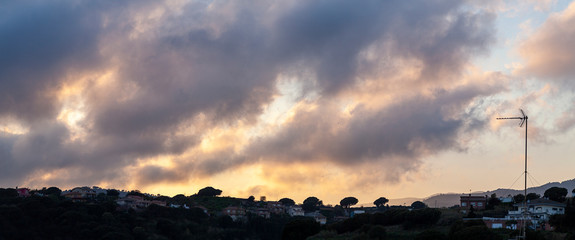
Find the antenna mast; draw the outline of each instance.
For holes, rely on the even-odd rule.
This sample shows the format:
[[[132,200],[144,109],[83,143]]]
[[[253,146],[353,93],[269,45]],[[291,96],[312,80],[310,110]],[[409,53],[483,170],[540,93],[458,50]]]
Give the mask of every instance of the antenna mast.
[[[527,133],[528,117],[524,112],[522,109],[519,109],[522,115],[522,117],[509,117],[495,118],[498,120],[507,120],[516,119],[521,120],[519,126],[520,127],[522,127],[524,123],[525,125],[525,167],[524,174],[525,178],[524,193],[524,201],[523,203],[524,207],[524,211],[522,211],[523,222],[522,231],[522,239],[526,239],[526,226],[527,221],[526,217],[527,209]]]

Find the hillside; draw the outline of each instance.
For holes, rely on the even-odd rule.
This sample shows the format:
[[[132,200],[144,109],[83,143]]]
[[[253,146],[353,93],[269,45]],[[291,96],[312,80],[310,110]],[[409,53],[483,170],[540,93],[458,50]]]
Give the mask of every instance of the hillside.
[[[422,201],[431,207],[448,207],[459,204],[459,199],[462,194],[456,193],[447,193],[443,194],[439,194],[431,196]],[[568,189],[569,193],[575,188],[575,179],[565,181],[561,182],[552,182],[535,187],[531,187],[527,189],[527,193],[535,193],[543,195],[546,190],[552,187],[560,187]],[[523,194],[524,190],[522,189],[506,189],[500,188],[495,190],[479,192],[473,192],[472,195],[478,195],[480,196],[485,195],[489,196],[494,193],[498,196],[513,196],[519,194]]]

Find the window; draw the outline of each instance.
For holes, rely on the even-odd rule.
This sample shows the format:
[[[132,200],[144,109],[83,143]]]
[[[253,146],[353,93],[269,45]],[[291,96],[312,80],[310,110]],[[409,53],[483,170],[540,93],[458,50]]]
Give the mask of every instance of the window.
[[[461,206],[466,206],[467,205],[464,201],[463,203],[462,201]]]
[[[479,206],[483,206],[483,204],[484,203],[480,202],[476,204]]]
[[[503,228],[503,224],[501,223],[493,223],[492,226],[493,229],[496,229]]]

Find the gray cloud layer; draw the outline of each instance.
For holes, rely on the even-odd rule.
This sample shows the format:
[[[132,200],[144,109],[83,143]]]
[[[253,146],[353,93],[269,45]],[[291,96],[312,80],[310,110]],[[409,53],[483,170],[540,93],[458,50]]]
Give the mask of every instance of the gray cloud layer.
[[[111,2],[69,1],[45,2],[19,1],[0,7],[0,97],[0,116],[14,117],[29,127],[28,133],[19,135],[5,133],[0,136],[0,179],[17,183],[31,177],[36,170],[79,169],[87,174],[67,176],[67,180],[89,184],[105,179],[122,181],[122,167],[135,165],[142,158],[166,155],[176,156],[178,165],[171,169],[155,166],[143,167],[140,184],[188,179],[190,174],[214,174],[239,165],[256,162],[331,161],[340,164],[398,159],[395,170],[416,169],[421,158],[441,151],[465,148],[457,140],[460,134],[473,132],[484,124],[479,120],[473,121],[465,110],[475,98],[496,93],[501,89],[488,83],[457,87],[463,69],[471,58],[486,51],[493,40],[493,14],[466,12],[459,1],[304,1],[296,3],[249,4],[241,5],[232,2],[190,3],[177,10],[163,2],[124,2],[121,6]],[[242,153],[227,149],[194,157],[177,157],[188,150],[196,148],[211,128],[224,125],[232,128],[240,122],[249,126],[257,124],[258,117],[278,93],[276,78],[281,73],[310,71],[314,89],[305,89],[318,92],[317,110],[297,112],[293,120],[274,135],[253,138]],[[81,139],[70,140],[72,130],[55,119],[63,104],[56,93],[64,84],[78,80],[68,77],[101,72],[107,69],[117,69],[110,87],[100,87],[96,80],[87,80],[82,91],[86,115],[80,124],[86,135]],[[336,116],[338,108],[332,103],[346,94],[362,95],[355,87],[364,77],[376,78],[379,83],[404,87],[413,86],[411,96],[396,96],[395,102],[376,108],[356,107],[350,119],[342,127]],[[420,70],[418,79],[392,80],[376,75],[396,62],[412,61]],[[367,61],[363,55],[368,48],[381,55]],[[157,9],[164,9],[163,14],[154,14]],[[424,96],[417,93],[432,91]]]

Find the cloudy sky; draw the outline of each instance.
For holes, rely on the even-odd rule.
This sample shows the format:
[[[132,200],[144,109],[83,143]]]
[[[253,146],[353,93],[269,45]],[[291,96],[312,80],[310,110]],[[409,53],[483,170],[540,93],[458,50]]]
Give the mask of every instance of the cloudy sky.
[[[135,0],[111,1],[58,0],[52,1],[29,0],[21,1],[0,1],[0,182],[3,187],[96,186],[173,195],[180,193],[189,195],[208,185],[223,189],[223,195],[243,197],[264,195],[273,200],[288,196],[299,202],[313,195],[329,203],[336,203],[345,196],[355,196],[364,204],[379,198],[425,197],[440,192],[467,192],[505,187],[522,188],[521,181],[514,182],[523,172],[524,128],[518,128],[519,121],[496,121],[497,116],[518,116],[520,107],[529,115],[530,186],[574,178],[575,73],[575,2],[556,0],[463,1],[457,0],[386,1],[376,0],[283,1]]]

